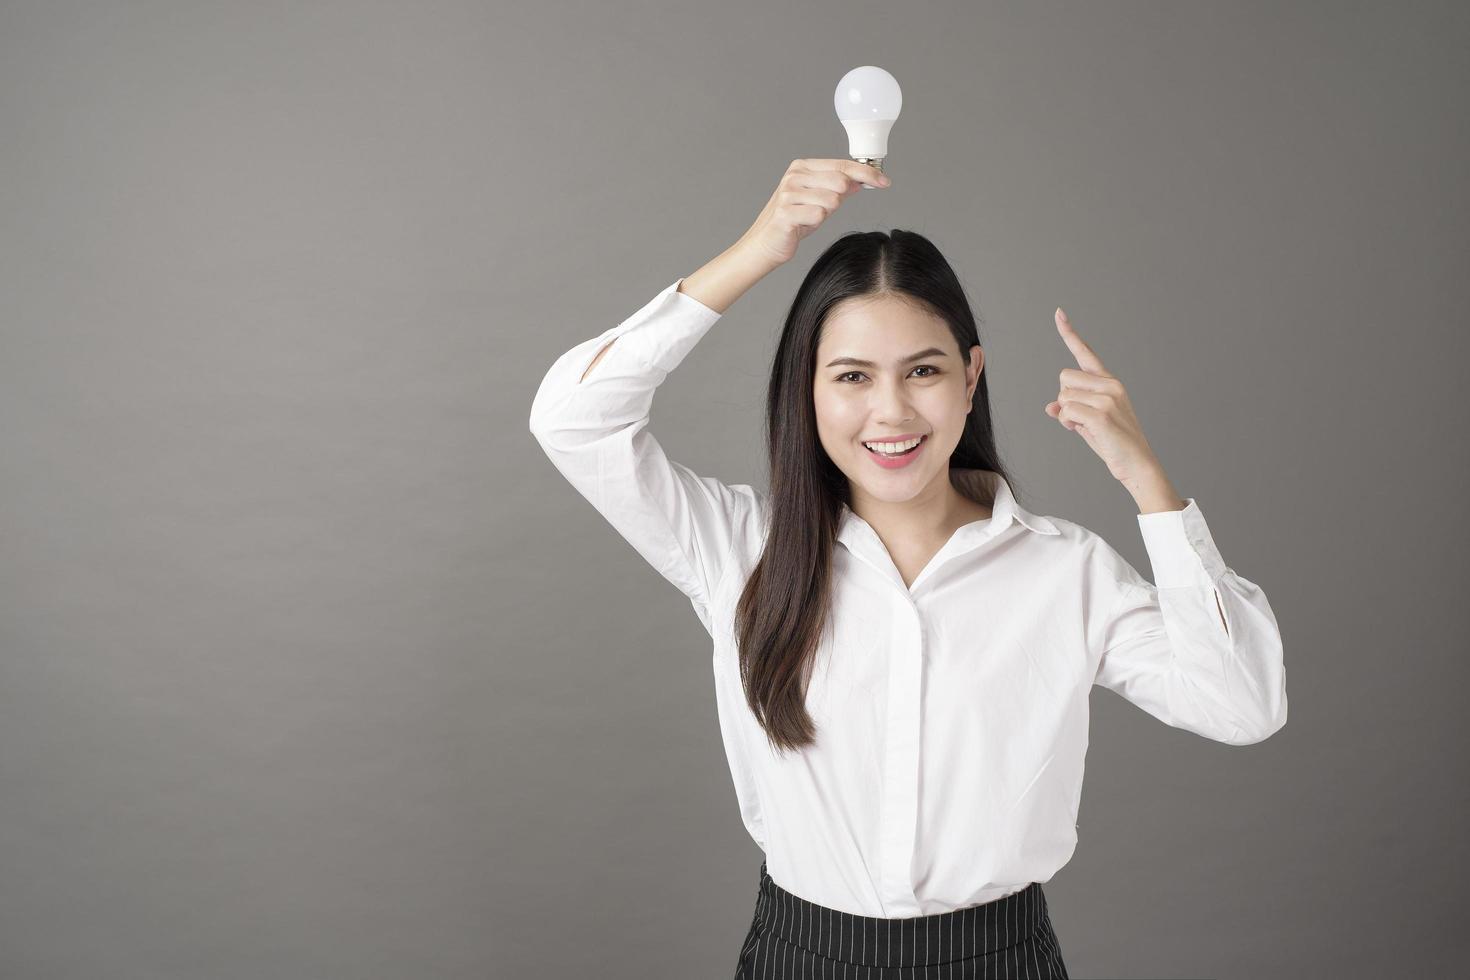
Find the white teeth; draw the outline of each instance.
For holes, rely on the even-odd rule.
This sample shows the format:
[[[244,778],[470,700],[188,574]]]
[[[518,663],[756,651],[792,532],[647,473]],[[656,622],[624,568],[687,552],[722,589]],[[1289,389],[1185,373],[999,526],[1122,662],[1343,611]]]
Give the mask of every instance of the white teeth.
[[[862,443],[867,447],[875,451],[892,454],[906,451],[912,448],[922,441],[923,436],[901,443]]]

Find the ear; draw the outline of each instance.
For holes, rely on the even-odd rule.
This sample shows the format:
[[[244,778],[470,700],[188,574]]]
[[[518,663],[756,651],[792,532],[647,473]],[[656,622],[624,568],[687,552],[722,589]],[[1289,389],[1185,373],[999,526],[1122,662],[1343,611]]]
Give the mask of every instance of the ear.
[[[972,401],[981,374],[984,366],[984,353],[981,345],[975,345],[970,348],[969,356],[970,362],[966,369],[967,402]]]

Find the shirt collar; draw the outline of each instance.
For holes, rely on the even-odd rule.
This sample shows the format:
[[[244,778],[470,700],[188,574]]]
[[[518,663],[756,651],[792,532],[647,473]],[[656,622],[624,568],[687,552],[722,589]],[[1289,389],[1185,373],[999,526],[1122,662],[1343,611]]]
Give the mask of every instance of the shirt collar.
[[[951,543],[962,548],[972,537],[976,543],[1004,532],[1013,520],[1025,527],[1040,534],[1053,535],[1061,533],[1047,517],[1032,514],[1018,504],[1007,481],[995,472],[982,469],[950,466],[951,484],[977,503],[986,504],[993,494],[992,515],[990,519],[965,525],[956,531]],[[839,523],[837,539],[851,550],[860,538],[876,536],[876,532],[844,502]]]

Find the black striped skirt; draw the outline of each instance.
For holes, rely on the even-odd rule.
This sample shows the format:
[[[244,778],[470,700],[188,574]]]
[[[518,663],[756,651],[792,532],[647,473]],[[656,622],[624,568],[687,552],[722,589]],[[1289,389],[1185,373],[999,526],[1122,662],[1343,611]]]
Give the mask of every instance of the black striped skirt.
[[[831,909],[800,898],[775,884],[762,861],[755,915],[741,950],[734,980],[973,980],[993,978],[1023,978],[1039,980],[1068,977],[1040,883],[982,905],[931,915],[894,919],[868,917]]]

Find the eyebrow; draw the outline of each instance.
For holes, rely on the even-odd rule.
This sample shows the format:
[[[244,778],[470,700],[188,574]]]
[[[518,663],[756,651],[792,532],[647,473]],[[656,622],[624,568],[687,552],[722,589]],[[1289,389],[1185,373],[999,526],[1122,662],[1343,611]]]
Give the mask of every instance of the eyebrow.
[[[943,357],[947,356],[946,352],[935,346],[904,357],[899,363],[908,363],[930,357]],[[837,358],[828,363],[826,367],[845,365],[872,368],[877,366],[874,362],[849,356]]]

